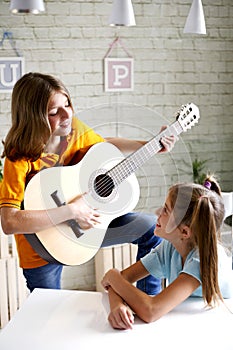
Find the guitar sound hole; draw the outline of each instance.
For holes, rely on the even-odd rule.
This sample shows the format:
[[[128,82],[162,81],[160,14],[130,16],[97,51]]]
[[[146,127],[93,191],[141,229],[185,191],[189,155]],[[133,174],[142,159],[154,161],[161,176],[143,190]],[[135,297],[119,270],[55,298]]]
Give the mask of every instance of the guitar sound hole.
[[[101,197],[106,197],[110,196],[114,188],[114,183],[111,177],[105,174],[101,174],[97,176],[94,181],[94,188],[97,194]]]

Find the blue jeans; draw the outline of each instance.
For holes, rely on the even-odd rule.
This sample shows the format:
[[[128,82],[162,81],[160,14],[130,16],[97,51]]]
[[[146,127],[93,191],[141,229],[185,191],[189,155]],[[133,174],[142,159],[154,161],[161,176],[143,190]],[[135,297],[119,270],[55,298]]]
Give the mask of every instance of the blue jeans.
[[[154,230],[156,221],[156,217],[152,214],[136,213],[129,213],[113,220],[110,224],[106,232],[102,245],[104,247],[117,244],[128,243],[138,244],[137,260],[138,260],[145,255],[150,252],[150,250],[162,241],[159,237],[154,236]],[[24,269],[23,272],[26,279],[29,290],[31,291],[35,288],[42,288],[61,289],[61,281],[62,265],[54,264],[49,263],[49,264],[38,268],[30,269]],[[147,277],[137,282],[137,287],[146,293],[152,295],[158,294],[161,289],[161,280],[150,275]]]
[[[157,219],[155,215],[135,212],[137,213],[129,213],[125,215],[115,219],[111,222],[107,231],[103,242],[102,247],[108,246],[113,244],[132,243],[138,245],[138,250],[136,260],[138,260],[150,252],[153,247],[157,246],[161,242],[161,238],[154,235],[154,231]],[[160,292],[162,288],[161,284],[161,280],[150,275],[147,277],[142,279],[137,282],[137,288],[150,295],[155,295]]]
[[[34,288],[56,289],[60,289],[61,287],[61,275],[63,267],[62,265],[49,263],[49,264],[36,268],[27,269],[23,269],[23,273],[26,280],[28,289],[32,292]]]

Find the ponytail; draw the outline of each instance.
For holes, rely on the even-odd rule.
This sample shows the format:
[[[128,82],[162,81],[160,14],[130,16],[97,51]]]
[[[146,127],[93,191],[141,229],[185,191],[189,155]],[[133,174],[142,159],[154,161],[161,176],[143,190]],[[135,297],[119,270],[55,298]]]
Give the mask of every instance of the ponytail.
[[[196,226],[193,232],[197,232],[197,244],[199,249],[200,261],[200,267],[202,282],[202,290],[204,299],[208,305],[215,304],[218,299],[223,300],[220,290],[218,280],[218,242],[221,236],[220,231],[224,216],[224,207],[221,195],[221,189],[214,175],[207,175],[204,181],[203,186],[208,189],[206,195],[202,195],[198,201],[197,206],[197,218],[193,217],[194,226]],[[204,224],[203,218],[206,218],[206,223]],[[198,223],[199,229],[197,226]]]
[[[202,284],[202,292],[204,300],[206,301],[208,305],[215,304],[218,299],[222,299],[221,293],[219,288],[218,279],[218,252],[217,248],[218,240],[218,231],[216,226],[214,210],[211,200],[208,196],[201,196],[197,203],[195,210],[193,214],[192,221],[190,227],[193,233],[195,231],[194,239],[195,237],[195,244],[199,247],[200,265],[200,269]]]

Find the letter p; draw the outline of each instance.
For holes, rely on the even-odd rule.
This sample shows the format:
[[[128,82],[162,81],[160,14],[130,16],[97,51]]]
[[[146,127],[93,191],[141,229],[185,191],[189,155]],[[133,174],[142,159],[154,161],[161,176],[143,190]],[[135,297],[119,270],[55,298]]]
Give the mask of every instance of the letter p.
[[[121,86],[122,84],[122,80],[123,80],[128,76],[129,72],[129,70],[127,66],[123,65],[113,65],[112,67],[115,73],[114,75],[115,77],[113,84],[115,86]]]

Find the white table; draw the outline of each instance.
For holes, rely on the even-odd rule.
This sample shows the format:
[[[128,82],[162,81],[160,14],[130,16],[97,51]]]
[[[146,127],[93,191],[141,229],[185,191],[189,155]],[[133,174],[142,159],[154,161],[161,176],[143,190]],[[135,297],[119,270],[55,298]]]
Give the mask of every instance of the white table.
[[[0,350],[7,350],[74,350],[93,350],[98,348],[106,350],[146,350],[151,348],[155,349],[188,350],[192,349],[227,350],[233,350],[233,315],[226,308],[221,306],[210,310],[205,309],[202,299],[190,298],[164,317],[154,323],[146,324],[136,318],[133,330],[122,331],[112,329],[107,321],[108,309],[109,311],[107,293],[57,290],[36,289],[28,298],[22,307],[8,324],[0,333]],[[228,300],[227,304],[233,311],[233,300]]]

